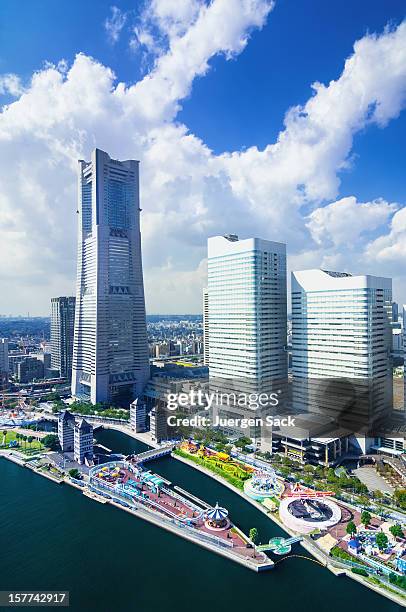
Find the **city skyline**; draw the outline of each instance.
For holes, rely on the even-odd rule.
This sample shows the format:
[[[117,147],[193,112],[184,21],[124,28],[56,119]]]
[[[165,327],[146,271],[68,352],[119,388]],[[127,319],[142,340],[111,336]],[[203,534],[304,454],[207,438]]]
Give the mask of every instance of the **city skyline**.
[[[10,289],[3,297],[3,312],[47,314],[50,297],[74,293],[75,159],[88,158],[95,145],[108,150],[113,158],[140,159],[144,209],[142,225],[148,313],[161,313],[163,296],[170,312],[201,313],[201,294],[206,272],[205,242],[209,236],[230,233],[282,241],[288,244],[288,271],[315,267],[394,277],[394,300],[406,303],[406,286],[403,266],[405,198],[402,161],[405,125],[404,106],[406,27],[400,2],[369,2],[367,14],[357,2],[348,21],[346,7],[333,3],[333,20],[318,1],[306,11],[263,0],[217,0],[209,5],[190,0],[180,12],[158,2],[135,10],[128,2],[119,2],[115,12],[104,1],[82,21],[95,27],[82,29],[74,18],[78,7],[65,8],[67,31],[77,23],[77,35],[53,47],[45,34],[32,57],[22,57],[11,35],[2,67],[1,86],[2,97],[1,131],[8,144],[2,171],[0,237],[8,261],[0,276]],[[55,27],[55,15],[49,10],[41,25],[43,35]],[[16,8],[6,2],[0,9],[11,27]],[[38,39],[28,18],[24,26],[27,39]],[[189,57],[187,69],[183,70],[183,57]],[[331,22],[342,24],[330,33]]]

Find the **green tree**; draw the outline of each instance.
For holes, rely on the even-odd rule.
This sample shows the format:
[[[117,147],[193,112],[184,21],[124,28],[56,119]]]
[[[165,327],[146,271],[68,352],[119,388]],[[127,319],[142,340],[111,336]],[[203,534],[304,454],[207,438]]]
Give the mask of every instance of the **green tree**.
[[[336,483],[338,479],[337,476],[336,476],[333,468],[329,468],[327,471],[327,482],[330,484]]]
[[[395,538],[399,537],[400,538],[404,538],[404,534],[402,528],[400,524],[395,524],[388,529]]]
[[[258,541],[258,532],[257,528],[254,527],[249,530],[249,538],[255,545]]]
[[[394,493],[395,503],[403,509],[406,510],[406,489],[396,489]]]
[[[382,531],[376,534],[376,543],[380,551],[382,551],[386,549],[388,545],[388,539],[387,535],[383,532]]]
[[[244,437],[240,437],[235,443],[235,446],[242,449],[246,446],[250,444],[251,444],[251,439],[247,437],[243,436]]]
[[[33,441],[34,441],[34,437],[32,436],[28,436],[27,439],[29,446],[30,444],[30,449]]]
[[[322,479],[324,476],[324,469],[320,466],[316,466],[315,470],[314,471],[316,477],[320,479]]]
[[[3,430],[3,445],[7,444],[6,443],[7,430]]]
[[[353,521],[349,521],[346,526],[346,533],[350,535],[351,536],[356,535],[354,534],[358,531],[357,530],[355,523]]]
[[[22,435],[22,439],[24,443],[24,448],[26,448],[27,438],[27,436],[26,435]]]
[[[58,441],[58,436],[54,434],[47,434],[42,440],[42,441],[45,447],[46,447],[50,450],[55,451],[60,450],[59,439]]]
[[[361,520],[362,524],[367,528],[371,521],[371,514],[367,511],[363,511],[361,514]]]
[[[314,474],[314,470],[315,471],[313,466],[309,464],[307,464],[303,467],[303,471],[307,474]]]
[[[71,468],[68,473],[70,477],[75,479],[79,479],[81,475],[78,469],[74,468]]]

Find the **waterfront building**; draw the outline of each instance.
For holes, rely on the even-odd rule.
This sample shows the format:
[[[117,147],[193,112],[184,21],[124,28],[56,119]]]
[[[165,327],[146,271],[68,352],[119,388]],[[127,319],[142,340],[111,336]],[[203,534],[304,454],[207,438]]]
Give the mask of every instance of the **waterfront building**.
[[[147,414],[146,405],[145,401],[141,398],[136,398],[130,405],[130,426],[134,431],[138,433],[147,431]]]
[[[72,452],[74,449],[74,436],[75,416],[65,409],[58,417],[58,437],[60,445],[62,452]]]
[[[118,161],[110,158],[107,153],[97,149],[93,152],[91,162],[79,161],[78,252],[77,289],[72,375],[72,395],[93,402],[111,402],[125,405],[141,393],[149,376],[149,365],[141,250],[139,191],[139,162],[134,160]]]
[[[203,291],[203,345],[204,365],[209,366],[209,303],[208,290],[206,287]]]
[[[163,441],[168,439],[168,428],[167,417],[168,415],[166,409],[162,405],[158,405],[152,409],[150,413],[150,429],[152,441],[159,443]]]
[[[72,369],[73,343],[74,333],[75,307],[75,297],[56,297],[51,299],[51,369],[59,371],[59,376],[71,381]]]
[[[77,463],[82,464],[86,463],[90,464],[93,459],[93,427],[83,418],[82,418],[74,424],[74,459]]]
[[[7,383],[9,371],[9,363],[8,342],[8,338],[0,338],[0,381],[6,381]]]
[[[300,412],[316,412],[331,416],[341,424],[354,432],[369,430],[376,424],[384,421],[392,407],[392,366],[391,351],[392,347],[391,328],[392,279],[372,276],[353,276],[347,273],[333,272],[316,269],[292,272],[292,347],[293,407]]]
[[[208,238],[208,311],[209,333],[209,369],[210,391],[242,394],[277,393],[282,401],[287,382],[287,355],[286,350],[287,328],[286,267],[286,244],[255,238],[240,240],[235,234]],[[219,403],[217,410],[219,416],[229,418],[243,416],[235,404],[231,409]],[[237,429],[231,428],[225,432],[231,435],[245,433]],[[258,431],[251,431],[251,437],[258,437]],[[264,448],[264,436],[260,434],[261,444]]]

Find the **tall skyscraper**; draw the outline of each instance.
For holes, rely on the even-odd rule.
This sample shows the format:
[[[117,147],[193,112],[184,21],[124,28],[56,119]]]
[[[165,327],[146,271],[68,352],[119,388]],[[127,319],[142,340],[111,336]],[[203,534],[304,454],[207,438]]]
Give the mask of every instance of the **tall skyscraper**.
[[[60,376],[71,380],[72,372],[73,341],[74,335],[75,305],[75,297],[57,297],[51,299],[51,368],[58,371]]]
[[[203,291],[203,347],[204,365],[209,366],[209,311],[208,294],[208,290],[206,287]]]
[[[287,383],[287,352],[286,248],[285,244],[254,238],[240,240],[235,234],[208,238],[208,300],[209,342],[209,368],[210,390],[241,393],[278,393]],[[234,408],[229,410],[223,406],[219,408],[219,416],[233,417],[239,411]]]
[[[72,379],[72,394],[76,397],[90,399],[91,403],[112,401],[121,404],[125,404],[141,393],[149,375],[149,365],[141,249],[139,193],[139,162],[133,160],[119,161],[111,159],[107,153],[96,149],[90,162],[79,161],[79,206],[77,288]]]
[[[356,427],[368,427],[382,419],[392,408],[391,318],[392,306],[392,279],[370,276],[353,276],[349,274],[315,269],[292,272],[292,348],[293,404],[297,410],[321,413]]]
[[[9,368],[8,342],[8,338],[0,338],[0,380],[8,378]]]

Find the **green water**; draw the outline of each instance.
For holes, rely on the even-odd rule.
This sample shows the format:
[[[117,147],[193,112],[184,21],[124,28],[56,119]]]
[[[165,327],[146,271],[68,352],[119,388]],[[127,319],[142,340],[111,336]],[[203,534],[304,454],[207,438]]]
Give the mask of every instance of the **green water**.
[[[70,610],[76,612],[174,612],[178,610],[196,612],[262,611],[335,612],[356,609],[380,612],[400,610],[399,606],[348,579],[335,577],[328,571],[309,561],[297,559],[286,560],[269,573],[257,574],[111,506],[95,503],[67,485],[57,485],[5,460],[0,458],[0,590],[38,589],[70,591],[71,603]],[[232,519],[245,530],[257,526],[262,542],[283,533],[257,510],[217,482],[173,459],[166,458],[150,464],[152,469],[211,503],[218,501],[229,509]],[[106,431],[98,435],[99,441],[112,450],[126,452],[145,450],[145,446],[116,432]],[[296,547],[292,552],[303,553],[303,549]]]

